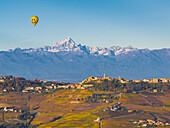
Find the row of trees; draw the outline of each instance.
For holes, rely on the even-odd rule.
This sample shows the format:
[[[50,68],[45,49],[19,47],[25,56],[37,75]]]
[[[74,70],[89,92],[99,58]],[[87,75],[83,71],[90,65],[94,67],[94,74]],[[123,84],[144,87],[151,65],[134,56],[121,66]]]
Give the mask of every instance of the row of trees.
[[[22,91],[25,87],[30,86],[41,86],[42,82],[40,82],[40,80],[35,79],[34,81],[30,80],[26,80],[25,78],[21,77],[15,77],[9,76],[5,76],[3,80],[5,81],[3,82],[1,82],[0,85],[0,90],[3,91],[1,90],[6,89],[8,91]]]
[[[5,89],[8,91],[15,91],[19,92],[22,91],[25,87],[29,87],[30,86],[35,87],[39,86],[42,87],[47,86],[53,84],[66,84],[64,83],[59,83],[54,81],[48,82],[43,82],[38,79],[35,78],[34,80],[27,80],[23,77],[19,77],[7,76],[1,76],[0,79],[5,81],[1,82],[0,83],[0,91],[3,91]]]

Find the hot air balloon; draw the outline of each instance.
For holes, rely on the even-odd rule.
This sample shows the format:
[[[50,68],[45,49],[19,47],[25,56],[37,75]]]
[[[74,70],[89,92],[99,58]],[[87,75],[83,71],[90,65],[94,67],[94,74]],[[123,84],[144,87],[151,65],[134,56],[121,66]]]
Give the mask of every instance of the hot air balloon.
[[[38,23],[39,18],[36,16],[32,16],[31,18],[31,22],[32,22],[34,26]]]

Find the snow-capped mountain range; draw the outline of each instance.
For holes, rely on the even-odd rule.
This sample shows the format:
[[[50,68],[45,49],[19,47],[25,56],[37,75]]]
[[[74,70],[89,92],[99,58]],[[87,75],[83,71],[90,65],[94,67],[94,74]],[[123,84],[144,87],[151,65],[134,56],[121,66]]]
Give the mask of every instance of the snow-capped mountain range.
[[[69,37],[67,38],[63,41],[59,42],[61,43],[56,43],[51,46],[46,46],[38,48],[32,49],[34,48],[27,49],[23,49],[21,50],[20,48],[21,51],[29,53],[32,52],[64,52],[62,51],[68,52],[72,52],[81,53],[97,55],[104,55],[109,56],[107,55],[112,55],[127,54],[128,52],[135,51],[137,52],[138,50],[137,48],[130,46],[122,48],[123,47],[118,46],[114,46],[106,48],[94,47],[90,47],[85,45],[77,44]],[[15,48],[14,52],[16,50]]]
[[[154,77],[158,78],[162,77],[166,78],[170,78],[170,48],[159,49],[155,50],[144,49],[140,49],[130,46],[127,47],[113,46],[105,48],[97,47],[90,47],[85,45],[77,44],[69,37],[63,41],[56,43],[51,46],[47,46],[36,48],[23,49],[17,48],[13,50],[5,51],[0,51],[0,75],[5,75],[22,76],[31,79],[36,78],[49,80],[70,81],[80,81],[90,76],[103,76],[104,72],[109,77],[117,78],[120,76],[124,78],[133,79],[154,78]]]

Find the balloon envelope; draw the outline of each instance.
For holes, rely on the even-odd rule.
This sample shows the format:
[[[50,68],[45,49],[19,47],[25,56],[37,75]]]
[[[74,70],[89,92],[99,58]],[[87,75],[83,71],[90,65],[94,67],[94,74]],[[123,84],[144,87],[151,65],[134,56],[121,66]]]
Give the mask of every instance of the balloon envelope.
[[[31,22],[32,22],[34,26],[38,23],[39,18],[36,16],[32,16],[31,18]]]

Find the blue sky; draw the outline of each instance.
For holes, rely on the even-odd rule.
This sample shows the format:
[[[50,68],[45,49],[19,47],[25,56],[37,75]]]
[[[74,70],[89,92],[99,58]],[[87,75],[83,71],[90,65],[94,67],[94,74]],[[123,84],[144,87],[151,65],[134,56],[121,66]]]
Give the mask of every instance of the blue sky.
[[[4,50],[13,49],[17,47],[24,48],[34,47],[39,47],[47,45],[51,45],[55,43],[63,40],[68,37],[70,37],[77,43],[81,43],[85,45],[92,46],[96,46],[105,47],[118,45],[124,47],[130,45],[140,48],[158,49],[159,48],[170,48],[170,0],[0,0],[0,14],[1,18],[0,25],[0,50]],[[35,28],[30,21],[31,16],[37,15],[40,20]]]

